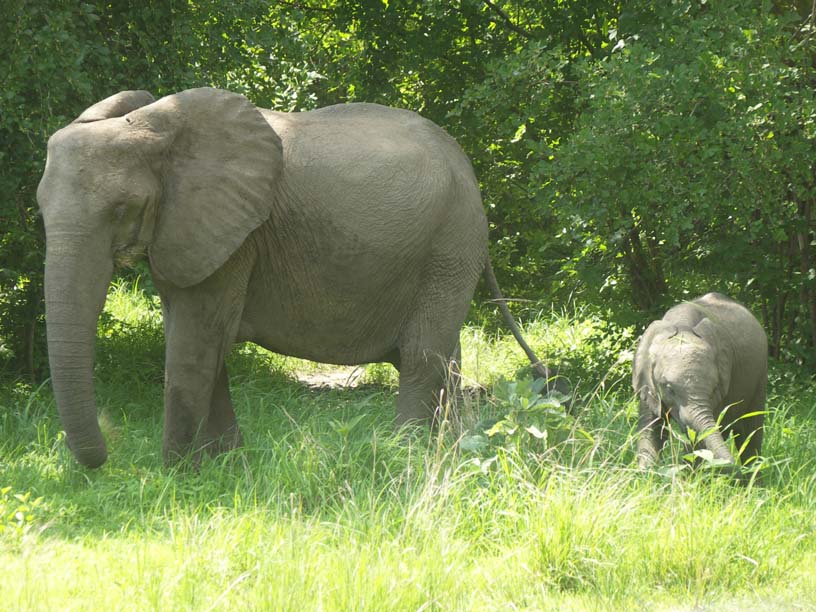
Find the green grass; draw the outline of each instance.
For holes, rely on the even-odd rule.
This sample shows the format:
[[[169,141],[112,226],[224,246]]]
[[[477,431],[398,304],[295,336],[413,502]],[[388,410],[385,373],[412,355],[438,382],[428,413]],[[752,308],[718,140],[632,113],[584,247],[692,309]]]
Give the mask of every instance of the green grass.
[[[506,414],[507,406],[491,394],[471,392],[459,402],[462,419],[433,434],[398,434],[393,427],[395,380],[391,367],[369,365],[356,389],[311,388],[295,377],[328,369],[242,346],[230,358],[233,394],[246,442],[243,450],[205,462],[198,473],[169,471],[161,466],[162,339],[157,305],[125,284],[111,291],[98,345],[97,395],[111,454],[108,463],[95,472],[79,468],[65,448],[49,386],[7,385],[0,393],[0,597],[3,609],[208,610],[759,610],[816,609],[816,393],[812,385],[774,368],[763,486],[741,486],[710,472],[684,470],[672,476],[634,470],[635,409],[620,354],[630,348],[635,337],[585,312],[545,315],[526,325],[525,333],[537,349],[562,362],[585,396],[576,422],[569,421],[547,442],[516,434],[473,453],[458,445],[483,417]],[[523,367],[524,357],[511,340],[478,326],[463,331],[465,380],[489,386]]]

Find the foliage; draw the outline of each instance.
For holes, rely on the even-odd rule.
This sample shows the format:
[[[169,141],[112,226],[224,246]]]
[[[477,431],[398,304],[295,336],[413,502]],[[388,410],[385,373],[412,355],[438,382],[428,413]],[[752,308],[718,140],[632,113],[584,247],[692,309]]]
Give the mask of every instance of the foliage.
[[[166,470],[161,465],[161,381],[134,376],[99,380],[98,391],[111,458],[99,471],[77,466],[65,447],[50,390],[21,384],[0,388],[0,586],[8,609],[45,610],[71,605],[124,609],[206,609],[457,610],[517,608],[563,610],[708,607],[720,609],[789,608],[816,602],[814,528],[816,429],[814,388],[779,379],[770,401],[764,453],[773,458],[761,487],[742,487],[699,471],[666,478],[634,469],[634,414],[626,415],[632,394],[627,388],[591,397],[580,415],[570,418],[541,394],[541,382],[513,381],[514,363],[484,365],[506,377],[489,398],[475,395],[461,427],[472,432],[487,418],[508,415],[521,427],[509,430],[481,455],[463,451],[457,427],[430,434],[393,431],[394,389],[312,389],[294,379],[304,364],[258,353],[245,359],[241,349],[230,357],[232,394],[245,439],[244,449],[203,463],[198,473]],[[152,297],[125,283],[112,287],[107,304],[108,325],[159,325]],[[151,340],[121,332],[116,358],[147,359]],[[494,336],[486,345],[481,360],[501,359],[503,338]],[[468,340],[481,337],[470,329],[464,336],[465,378],[475,347]],[[535,336],[565,335],[570,325],[561,318],[553,330],[543,325]],[[546,445],[534,433],[548,430]],[[274,377],[260,370],[275,365]]]
[[[43,339],[42,306],[43,233],[35,198],[37,184],[43,168],[47,136],[79,115],[89,104],[122,89],[145,88],[160,94],[196,83],[191,66],[194,45],[179,18],[181,8],[188,3],[179,1],[138,8],[104,2],[68,3],[56,0],[33,3],[22,0],[10,0],[0,21],[0,57],[4,57],[4,84],[0,94],[2,117],[0,124],[0,194],[0,340],[0,361],[33,378],[42,377],[46,365]],[[178,46],[167,45],[172,39]]]
[[[518,314],[523,321],[522,333],[541,360],[557,370],[557,375],[565,379],[569,387],[579,397],[614,387],[630,377],[630,364],[636,341],[634,326],[623,326],[613,321],[614,313],[610,312],[605,315],[588,306],[575,306],[557,311],[540,311],[520,310]],[[473,316],[474,321],[462,331],[462,343],[473,348],[463,357],[466,370],[473,372],[473,383],[494,384],[502,377],[501,368],[510,368],[516,378],[524,378],[530,374],[530,364],[514,339],[506,333],[500,323],[500,317],[484,309]],[[477,327],[476,320],[482,321]]]
[[[105,380],[144,384],[162,382],[164,375],[164,336],[158,295],[150,295],[141,285],[142,278],[138,277],[132,283],[119,278],[112,283],[104,309],[98,323],[94,376]]]
[[[542,454],[557,447],[576,434],[572,417],[567,412],[565,403],[568,398],[554,391],[544,394],[548,381],[544,379],[521,378],[512,380],[502,379],[492,388],[498,416],[482,420],[474,426],[474,433],[462,438],[458,446],[464,452],[481,454],[501,448]],[[586,432],[579,431],[590,439]]]
[[[813,57],[801,25],[758,4],[679,2],[632,4],[620,18],[619,28],[609,34],[617,50],[606,61],[585,64],[579,77],[582,111],[575,130],[555,155],[553,186],[557,211],[569,211],[568,223],[582,248],[574,250],[569,266],[577,277],[602,287],[601,295],[616,301],[630,299],[640,309],[657,313],[679,296],[692,296],[717,288],[762,311],[775,355],[784,341],[792,352],[802,355],[801,343],[813,346],[813,289],[811,201],[814,197],[814,176],[816,100],[813,95]]]
[[[144,88],[159,96],[192,86],[214,85],[242,92],[259,105],[289,111],[348,101],[370,101],[416,109],[443,126],[465,147],[479,176],[488,215],[494,267],[508,295],[564,304],[577,302],[615,311],[618,324],[641,325],[670,303],[715,288],[733,294],[762,315],[775,356],[811,365],[816,343],[816,265],[814,261],[814,73],[812,4],[801,1],[723,3],[677,0],[662,3],[601,0],[547,3],[524,0],[410,0],[392,1],[300,0],[280,3],[171,0],[144,4],[10,0],[0,20],[0,57],[5,58],[0,103],[0,364],[33,380],[46,376],[42,313],[43,234],[34,199],[48,136],[92,103],[122,89]]]
[[[0,539],[7,541],[19,543],[26,534],[30,532],[32,527],[35,523],[35,516],[43,502],[42,497],[32,498],[31,492],[21,493],[13,493],[11,486],[0,487]]]

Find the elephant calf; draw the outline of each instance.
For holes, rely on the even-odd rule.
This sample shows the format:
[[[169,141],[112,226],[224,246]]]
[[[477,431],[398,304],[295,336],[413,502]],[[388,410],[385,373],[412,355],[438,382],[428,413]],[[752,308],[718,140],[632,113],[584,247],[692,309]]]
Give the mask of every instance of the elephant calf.
[[[639,422],[638,463],[643,468],[654,463],[666,439],[663,419],[671,417],[683,427],[704,435],[702,443],[718,459],[736,463],[717,426],[718,416],[727,409],[720,425],[730,430],[743,463],[757,456],[761,450],[767,377],[767,340],[762,326],[747,309],[732,299],[717,293],[710,293],[696,299],[673,306],[662,319],[649,324],[640,341],[633,362],[633,387],[639,399]]]

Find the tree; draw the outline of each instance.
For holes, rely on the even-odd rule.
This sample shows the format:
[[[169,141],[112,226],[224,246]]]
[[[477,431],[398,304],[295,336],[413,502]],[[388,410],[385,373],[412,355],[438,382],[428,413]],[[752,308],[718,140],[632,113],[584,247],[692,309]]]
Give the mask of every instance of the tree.
[[[122,89],[149,89],[156,97],[193,86],[214,85],[241,92],[259,105],[291,112],[339,102],[368,101],[415,109],[446,128],[473,160],[489,216],[493,265],[508,294],[536,299],[581,299],[634,321],[650,316],[677,299],[717,287],[761,310],[774,347],[805,360],[816,345],[816,265],[814,261],[814,108],[813,5],[809,0],[727,3],[674,0],[667,2],[488,0],[285,0],[274,4],[259,0],[169,0],[145,5],[98,1],[12,0],[0,20],[0,53],[5,86],[0,91],[0,236],[0,363],[14,371],[42,377],[46,366],[42,337],[42,263],[44,246],[35,197],[48,136],[93,103]]]
[[[586,246],[574,251],[571,264],[580,276],[592,278],[602,271],[604,289],[615,302],[629,300],[641,310],[658,311],[679,297],[718,288],[762,309],[776,351],[786,335],[789,347],[805,338],[813,345],[812,203],[814,195],[814,72],[811,52],[802,42],[803,31],[789,13],[777,15],[765,5],[677,2],[649,5],[621,16],[618,32],[613,33],[617,51],[605,62],[587,62],[580,77],[583,111],[575,129],[555,155],[552,197],[565,225],[580,228],[575,237]]]

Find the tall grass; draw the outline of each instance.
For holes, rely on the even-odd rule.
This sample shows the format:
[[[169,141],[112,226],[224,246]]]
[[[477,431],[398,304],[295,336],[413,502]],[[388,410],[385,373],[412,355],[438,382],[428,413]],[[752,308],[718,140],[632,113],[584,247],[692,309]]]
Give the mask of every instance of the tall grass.
[[[489,388],[459,400],[463,419],[434,432],[397,433],[393,428],[394,380],[391,369],[378,365],[365,372],[363,385],[353,389],[312,387],[296,377],[318,367],[243,346],[231,356],[232,392],[245,437],[244,449],[204,462],[199,472],[165,470],[160,463],[162,340],[157,305],[128,284],[113,288],[98,342],[97,395],[112,456],[99,471],[80,469],[66,450],[48,386],[7,385],[0,393],[0,593],[4,610],[102,609],[119,610],[378,610],[816,609],[816,393],[809,383],[774,374],[764,453],[767,457],[763,486],[742,486],[709,471],[639,472],[633,465],[634,408],[620,355],[634,339],[586,312],[544,316],[526,325],[525,332],[538,350],[559,357],[572,377],[583,375],[577,420],[570,425],[571,436],[545,441],[517,437],[471,452],[459,445],[484,419],[503,415],[508,407],[488,390],[500,377],[513,378],[525,362],[511,341],[479,326],[463,332],[464,376]]]

